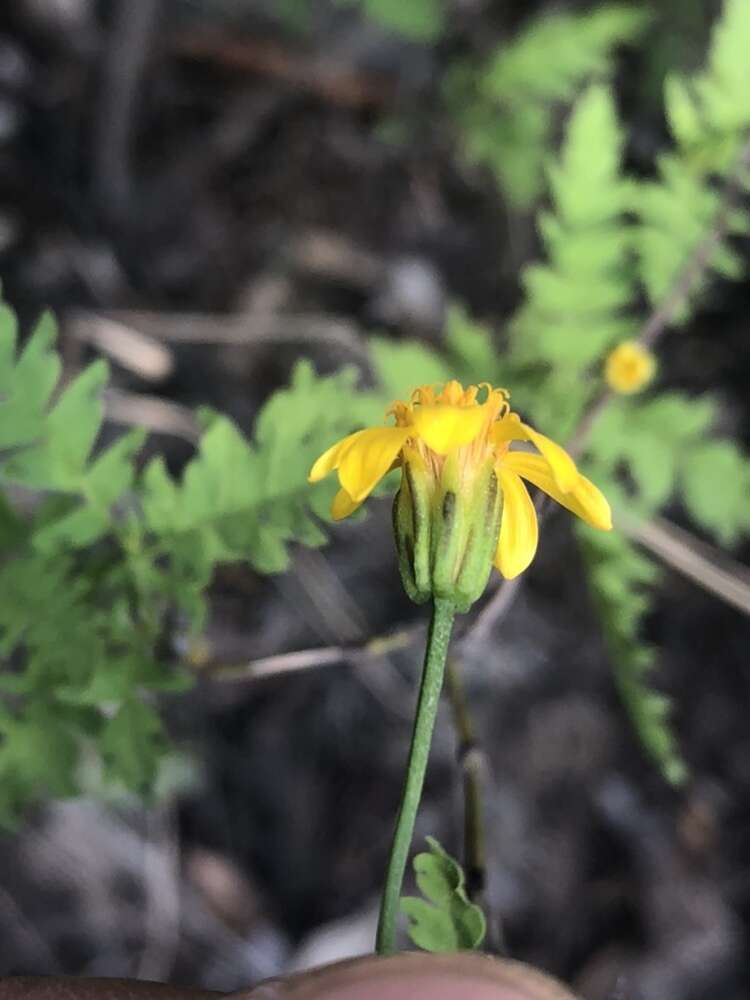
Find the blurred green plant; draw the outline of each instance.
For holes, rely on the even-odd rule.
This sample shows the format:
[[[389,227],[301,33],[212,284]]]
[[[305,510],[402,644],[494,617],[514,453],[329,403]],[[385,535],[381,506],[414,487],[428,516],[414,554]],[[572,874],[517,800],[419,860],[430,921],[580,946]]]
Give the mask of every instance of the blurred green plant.
[[[671,701],[667,696],[651,689],[649,675],[657,664],[657,651],[641,639],[642,623],[651,606],[649,590],[662,578],[658,567],[619,532],[611,532],[603,539],[599,533],[576,528],[589,574],[592,597],[601,620],[614,668],[615,684],[642,746],[659,767],[666,781],[679,786],[686,778],[688,772],[670,725]]]
[[[206,411],[201,414],[203,430],[199,448],[177,482],[157,457],[138,476],[135,461],[145,435],[134,430],[92,455],[103,421],[107,365],[96,361],[57,392],[62,363],[54,347],[56,330],[52,317],[45,315],[18,355],[15,316],[3,305],[0,320],[0,654],[5,663],[0,681],[0,823],[9,823],[33,797],[76,794],[79,768],[93,752],[101,762],[104,780],[144,794],[153,786],[166,746],[155,695],[184,688],[191,680],[174,653],[161,653],[170,617],[180,612],[195,632],[205,619],[206,592],[217,563],[244,560],[260,572],[281,572],[289,566],[288,541],[320,546],[326,537],[319,524],[328,517],[332,488],[325,484],[310,490],[305,470],[324,445],[358,421],[382,414],[382,402],[373,394],[353,393],[357,373],[350,370],[319,379],[305,361],[295,369],[290,387],[274,395],[258,415],[255,442],[247,442],[229,419]]]
[[[681,296],[669,318],[680,322],[689,319],[691,297],[698,294],[712,271],[731,280],[744,275],[744,261],[728,243],[726,236],[750,233],[750,220],[718,191],[712,179],[732,177],[731,186],[737,191],[750,189],[750,154],[747,147],[750,124],[750,10],[745,0],[726,0],[723,15],[714,28],[705,70],[689,78],[668,75],[665,88],[666,117],[677,148],[657,159],[657,179],[635,185],[632,207],[639,221],[634,233],[638,261],[638,275],[652,304],[666,296],[687,261],[711,231],[716,235],[709,239],[690,276],[689,294]]]
[[[432,42],[439,38],[443,32],[445,21],[444,0],[410,0],[406,3],[401,0],[333,0],[338,6],[360,6],[368,18],[385,28],[408,39],[421,42]]]
[[[610,77],[614,67],[614,53],[619,46],[635,42],[650,19],[647,12],[631,5],[609,4],[583,14],[541,12],[512,40],[502,43],[482,67],[469,60],[455,64],[445,78],[445,99],[458,130],[464,154],[468,162],[488,167],[511,205],[518,210],[529,209],[545,189],[544,165],[553,147],[557,109],[570,104],[589,80]]]

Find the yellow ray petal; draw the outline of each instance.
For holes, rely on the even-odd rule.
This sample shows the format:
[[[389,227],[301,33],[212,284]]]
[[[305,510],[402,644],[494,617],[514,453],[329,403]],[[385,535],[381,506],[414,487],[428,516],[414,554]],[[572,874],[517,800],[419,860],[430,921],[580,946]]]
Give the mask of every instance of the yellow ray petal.
[[[336,521],[346,518],[360,507],[360,503],[354,502],[345,489],[341,488],[334,497],[331,509],[331,517]]]
[[[500,532],[495,559],[495,566],[505,578],[510,579],[518,575],[526,569],[531,562],[536,552],[538,540],[538,524],[535,509],[527,490],[520,478],[503,464],[498,464],[496,470],[503,495],[503,505]]]
[[[611,530],[612,526],[611,510],[608,502],[599,489],[585,477],[579,473],[577,481],[572,490],[564,492],[560,489],[552,474],[547,461],[541,456],[520,452],[510,452],[502,458],[502,466],[520,475],[548,494],[555,500],[592,526],[604,530]]]
[[[490,439],[493,444],[498,444],[518,440],[526,440],[527,438],[520,420],[516,413],[510,413],[493,424],[490,433]]]
[[[562,447],[530,426],[521,422],[517,414],[512,413],[492,426],[491,439],[496,444],[520,440],[526,440],[533,444],[548,462],[559,488],[565,492],[573,488],[579,475],[575,462]]]
[[[438,454],[444,455],[454,449],[468,444],[478,436],[484,426],[487,416],[484,406],[458,406],[442,404],[415,406],[412,416],[414,429],[417,436],[423,440],[428,447]]]
[[[526,432],[527,438],[538,450],[547,461],[550,466],[556,482],[560,489],[567,492],[573,489],[578,479],[579,473],[574,461],[562,447],[544,435],[536,431],[528,425],[522,424],[522,428]]]
[[[308,475],[308,482],[316,482],[322,479],[338,467],[345,452],[365,431],[360,430],[349,435],[332,446],[318,458],[312,467]]]
[[[359,504],[368,496],[377,484],[389,470],[406,440],[412,432],[411,428],[387,426],[363,430],[343,453],[339,461],[338,470],[341,485],[355,503]]]

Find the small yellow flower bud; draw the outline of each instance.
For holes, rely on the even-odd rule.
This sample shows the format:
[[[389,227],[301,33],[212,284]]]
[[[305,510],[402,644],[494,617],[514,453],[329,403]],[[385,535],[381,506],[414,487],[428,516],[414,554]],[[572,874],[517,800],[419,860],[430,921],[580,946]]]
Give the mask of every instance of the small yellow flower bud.
[[[636,341],[630,340],[621,343],[610,352],[605,363],[605,378],[610,388],[615,392],[622,394],[633,394],[642,390],[653,378],[656,368],[656,359],[651,352]]]

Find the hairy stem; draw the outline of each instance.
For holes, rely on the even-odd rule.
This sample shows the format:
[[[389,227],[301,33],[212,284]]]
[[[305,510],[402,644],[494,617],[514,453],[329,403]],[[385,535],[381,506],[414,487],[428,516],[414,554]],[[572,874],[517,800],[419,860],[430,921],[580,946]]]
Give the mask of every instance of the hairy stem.
[[[395,952],[396,923],[403,880],[417,812],[421,797],[431,742],[442,686],[448,647],[456,607],[450,601],[435,599],[427,644],[423,671],[410,748],[406,776],[389,859],[381,905],[375,950],[381,955]]]

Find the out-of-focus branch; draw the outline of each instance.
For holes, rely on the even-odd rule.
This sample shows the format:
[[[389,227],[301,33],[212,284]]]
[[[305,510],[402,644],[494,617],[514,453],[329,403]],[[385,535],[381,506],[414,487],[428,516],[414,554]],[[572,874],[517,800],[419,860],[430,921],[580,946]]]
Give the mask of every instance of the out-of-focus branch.
[[[408,648],[425,632],[422,622],[403,627],[386,635],[372,637],[362,644],[344,645],[333,645],[289,652],[256,659],[239,665],[206,666],[200,673],[207,678],[228,681],[241,681],[256,680],[317,667],[334,665],[349,661],[356,662],[383,656],[389,653]]]
[[[663,518],[657,517],[648,521],[640,520],[624,515],[618,515],[618,525],[627,536],[649,550],[666,564],[701,587],[750,617],[750,570],[683,529]]]
[[[166,313],[124,310],[101,313],[101,318],[110,328],[115,324],[159,341],[182,344],[220,344],[236,346],[247,346],[293,342],[324,345],[340,350],[354,360],[369,361],[367,347],[355,324],[348,319],[339,316],[320,314],[242,313],[232,316],[190,313]],[[69,322],[75,335],[91,340],[91,326],[97,319],[89,314],[71,314]]]
[[[298,90],[316,95],[320,99],[342,107],[383,109],[393,103],[397,93],[397,84],[393,79],[381,74],[368,73],[355,67],[331,59],[327,51],[322,59],[300,52],[267,38],[239,37],[223,32],[211,32],[204,29],[199,32],[184,32],[172,42],[173,51],[181,57],[209,63],[240,73],[259,74]]]
[[[200,430],[198,422],[191,409],[158,396],[132,393],[122,390],[111,388],[104,393],[105,413],[106,419],[116,424],[146,428],[149,432],[179,437],[196,446],[200,438]]]
[[[138,0],[137,4],[129,0],[121,0],[115,6],[104,55],[103,78],[97,115],[93,173],[95,193],[104,210],[113,218],[120,219],[130,203],[132,195],[132,181],[130,169],[130,156],[138,94],[160,8],[160,0]]]

